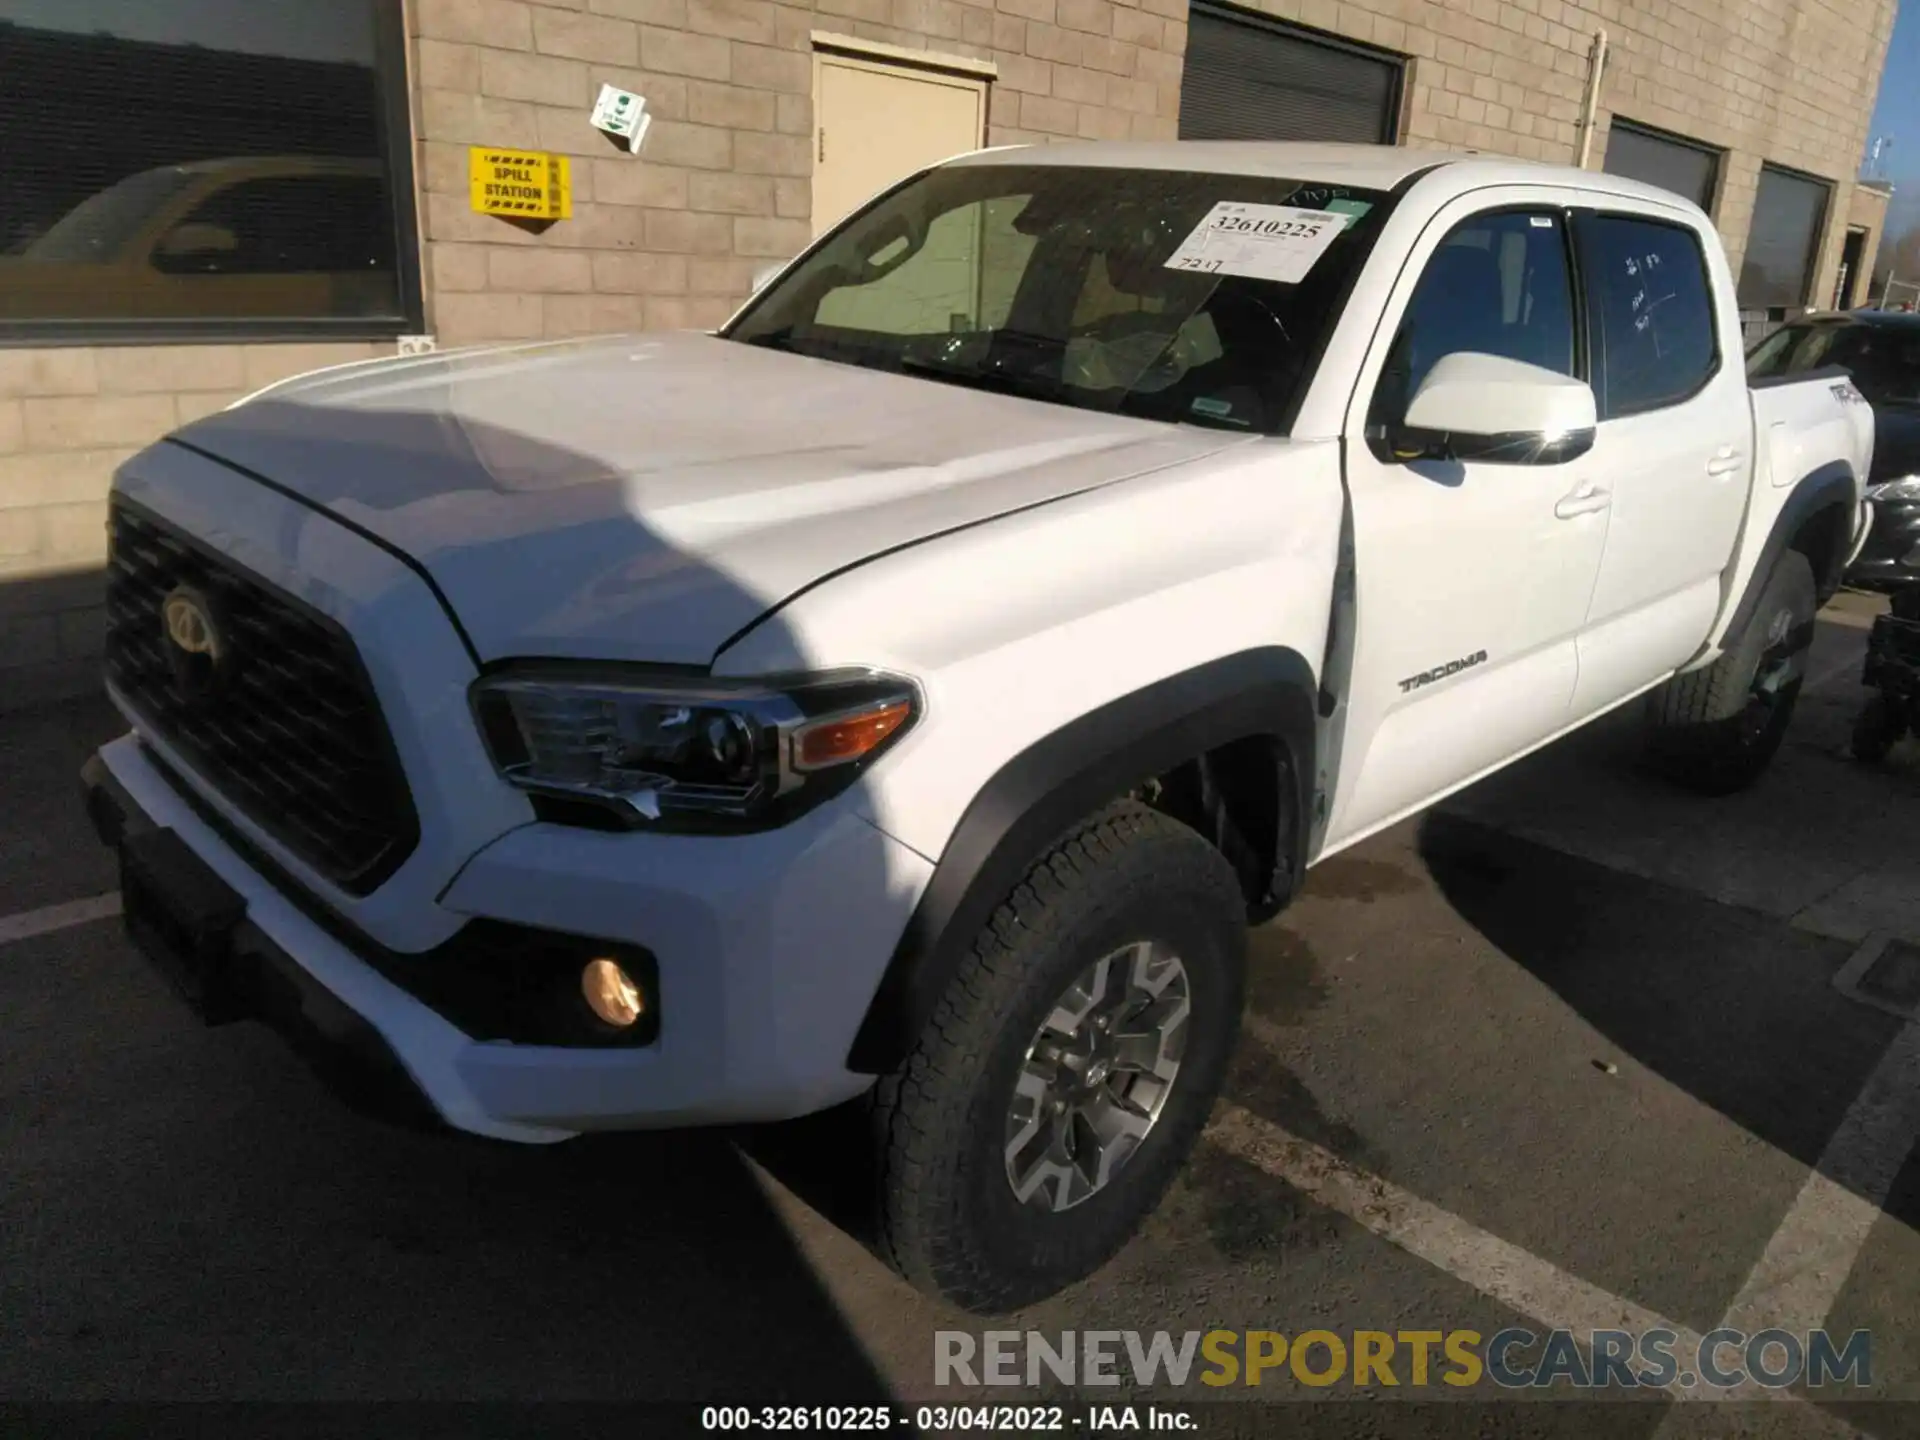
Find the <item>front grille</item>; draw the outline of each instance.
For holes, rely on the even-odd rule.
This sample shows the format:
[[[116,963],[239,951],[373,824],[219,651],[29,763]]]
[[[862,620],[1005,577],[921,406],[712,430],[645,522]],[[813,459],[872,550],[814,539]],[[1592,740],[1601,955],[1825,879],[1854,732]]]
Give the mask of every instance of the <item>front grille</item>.
[[[110,508],[106,656],[107,678],[153,733],[174,748],[201,778],[293,853],[348,894],[365,894],[391,875],[418,843],[417,816],[372,687],[352,641],[338,624],[140,509],[119,500]],[[186,657],[168,636],[162,607],[181,586],[205,601],[222,639],[223,663],[211,680],[183,674],[176,662]]]

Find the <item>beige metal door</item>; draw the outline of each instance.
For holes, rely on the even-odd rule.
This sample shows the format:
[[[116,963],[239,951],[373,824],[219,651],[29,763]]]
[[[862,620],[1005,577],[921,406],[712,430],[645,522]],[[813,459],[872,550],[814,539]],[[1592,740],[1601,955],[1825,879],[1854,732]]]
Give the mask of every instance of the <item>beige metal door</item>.
[[[812,192],[812,225],[816,236],[887,187],[920,168],[983,145],[987,90],[983,79],[816,52],[816,112],[815,159]]]

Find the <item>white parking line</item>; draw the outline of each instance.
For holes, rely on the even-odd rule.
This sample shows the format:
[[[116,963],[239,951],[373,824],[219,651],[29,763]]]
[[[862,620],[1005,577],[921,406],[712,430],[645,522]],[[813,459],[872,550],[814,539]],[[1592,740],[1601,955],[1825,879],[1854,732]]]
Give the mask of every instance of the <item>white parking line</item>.
[[[1800,1334],[1823,1327],[1868,1238],[1897,1177],[1920,1138],[1920,1026],[1907,1025],[1894,1037],[1832,1136],[1819,1161],[1720,1323],[1750,1334],[1779,1327]]]
[[[1207,1131],[1208,1140],[1388,1241],[1546,1328],[1583,1332],[1612,1329],[1673,1331],[1676,1358],[1697,1352],[1702,1336],[1631,1301],[1602,1290],[1428,1202],[1233,1104],[1221,1105]],[[1857,1436],[1861,1433],[1788,1391],[1747,1385],[1729,1391],[1682,1386],[1677,1379],[1664,1392],[1676,1399],[1770,1400],[1796,1406],[1796,1431],[1831,1436]]]
[[[1836,1129],[1815,1168],[1719,1324],[1751,1335],[1775,1327],[1799,1334],[1824,1327],[1834,1303],[1851,1272],[1899,1172],[1920,1136],[1920,1026],[1908,1025],[1896,1035]],[[1651,1440],[1676,1440],[1684,1428],[1671,1413],[1653,1433]]]
[[[121,899],[117,891],[0,918],[0,945],[114,916],[121,912]]]

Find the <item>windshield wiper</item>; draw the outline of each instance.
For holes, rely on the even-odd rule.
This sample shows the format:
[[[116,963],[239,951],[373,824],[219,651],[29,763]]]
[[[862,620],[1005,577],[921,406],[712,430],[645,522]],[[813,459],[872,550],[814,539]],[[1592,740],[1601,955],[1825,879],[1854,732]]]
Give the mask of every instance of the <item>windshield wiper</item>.
[[[793,353],[804,353],[794,342],[792,326],[777,329],[744,336],[730,336],[739,342],[758,347]]]

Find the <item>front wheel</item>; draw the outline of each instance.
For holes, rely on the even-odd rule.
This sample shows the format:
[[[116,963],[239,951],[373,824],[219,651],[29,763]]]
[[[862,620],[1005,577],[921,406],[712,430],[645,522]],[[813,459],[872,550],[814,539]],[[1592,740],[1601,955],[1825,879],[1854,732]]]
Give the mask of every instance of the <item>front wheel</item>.
[[[1187,827],[1144,806],[1126,802],[1087,819],[1035,864],[983,930],[907,1061],[877,1085],[872,1106],[879,1152],[881,1240],[888,1257],[909,1281],[978,1313],[1003,1312],[1045,1297],[1091,1273],[1120,1249],[1154,1208],[1191,1151],[1219,1090],[1237,1033],[1245,966],[1245,902],[1232,869],[1213,847]]]
[[[1709,667],[1670,679],[1649,698],[1648,759],[1660,772],[1678,784],[1704,794],[1726,795],[1748,787],[1767,769],[1785,736],[1803,683],[1806,654],[1811,642],[1818,601],[1811,565],[1799,552],[1787,552],[1776,562],[1755,609],[1741,633],[1730,638],[1725,652]]]

